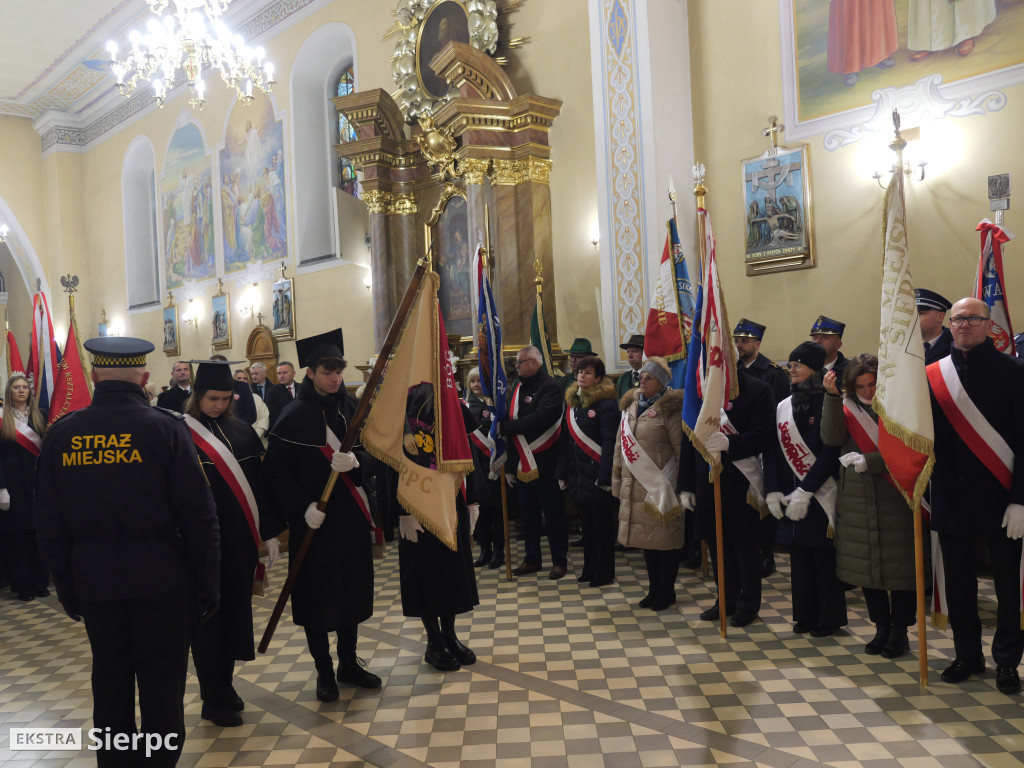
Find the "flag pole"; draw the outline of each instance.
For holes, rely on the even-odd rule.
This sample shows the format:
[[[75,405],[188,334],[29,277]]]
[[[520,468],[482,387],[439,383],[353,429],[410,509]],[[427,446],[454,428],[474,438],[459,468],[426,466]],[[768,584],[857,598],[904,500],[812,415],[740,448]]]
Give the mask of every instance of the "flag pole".
[[[419,260],[410,282],[364,388],[364,392],[348,425],[338,451],[349,452],[353,446],[368,414],[373,400],[394,347],[398,342],[430,264],[431,243],[427,250],[427,256]],[[295,557],[290,564],[289,572],[258,648],[261,654],[266,653],[272,638],[317,529],[307,528]],[[332,471],[316,506],[320,511],[324,512],[340,473]]]
[[[502,513],[504,541],[504,553],[506,576],[508,582],[513,581],[511,562],[508,507],[506,485],[503,478],[499,478],[499,482]],[[484,227],[485,231],[484,244],[481,255],[483,271],[490,281],[489,266],[491,251],[491,236],[489,220],[489,205],[485,203],[484,208]],[[503,350],[497,350],[498,363],[504,366]]]
[[[713,479],[713,486],[715,509],[717,571],[720,633],[723,638],[727,637],[726,622],[726,607],[723,520],[720,479],[717,475]],[[708,191],[704,183],[705,174],[704,167],[701,163],[694,168],[694,194],[698,211],[698,237],[701,261],[701,270],[703,275],[705,262],[708,256],[705,233],[706,229],[704,216],[705,200]]]
[[[927,633],[924,575],[923,525],[921,504],[919,500],[913,507],[916,592],[918,636],[919,678],[922,686],[927,688],[928,682]],[[894,140],[889,144],[889,148],[896,153],[896,160],[893,169],[896,179],[897,192],[905,208],[903,151],[907,145],[907,141],[901,136],[899,110],[894,109],[892,115],[895,134]],[[905,232],[909,232],[909,227],[905,226]]]

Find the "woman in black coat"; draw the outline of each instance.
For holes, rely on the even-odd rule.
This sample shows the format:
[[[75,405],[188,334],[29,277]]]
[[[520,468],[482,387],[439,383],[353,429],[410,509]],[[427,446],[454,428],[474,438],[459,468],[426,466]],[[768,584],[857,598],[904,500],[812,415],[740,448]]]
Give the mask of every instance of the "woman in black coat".
[[[223,727],[243,725],[239,712],[245,706],[231,683],[236,661],[254,660],[252,598],[254,577],[259,561],[259,546],[254,537],[247,514],[215,460],[215,451],[203,446],[202,439],[211,436],[224,445],[237,462],[255,500],[259,538],[266,543],[271,567],[277,559],[281,546],[276,536],[285,526],[274,505],[267,503],[263,486],[261,461],[263,445],[254,428],[232,414],[233,396],[229,364],[212,362],[198,364],[192,397],[185,403],[186,421],[196,440],[200,460],[215,500],[220,533],[220,606],[212,616],[197,626],[193,633],[192,651],[203,703],[201,717]],[[206,432],[195,435],[205,427]]]
[[[475,469],[466,480],[467,485],[472,486],[473,496],[479,504],[480,512],[474,536],[481,548],[481,556],[473,563],[477,568],[485,565],[490,569],[496,569],[505,564],[505,529],[501,505],[499,479],[490,479],[490,454],[471,437],[470,442]],[[487,437],[494,416],[492,403],[484,397],[478,368],[472,368],[467,375],[468,393],[464,402],[473,417],[477,430]]]
[[[44,565],[38,548],[34,513],[35,499],[34,476],[40,441],[45,430],[46,420],[36,404],[35,396],[26,377],[20,374],[11,376],[6,387],[0,430],[0,539],[3,549],[2,560],[5,564],[12,590],[22,602],[48,595],[49,575]],[[35,451],[25,446],[35,446]]]
[[[791,578],[795,633],[809,632],[813,637],[826,637],[848,623],[844,587],[837,577],[833,527],[839,447],[823,445],[820,435],[822,412],[825,393],[820,372],[824,366],[825,349],[812,342],[804,342],[790,354],[791,396],[778,405],[776,421],[778,438],[764,456],[768,508],[780,522],[776,540],[791,551]],[[807,461],[798,443],[803,444],[814,456],[813,464]],[[790,460],[802,468],[802,477],[794,470]],[[791,410],[791,418],[784,417]],[[798,434],[791,434],[794,426]]]
[[[579,364],[575,381],[564,394],[567,405],[564,425],[559,443],[559,457],[556,472],[560,485],[567,490],[579,510],[583,537],[584,559],[583,569],[577,580],[598,588],[614,582],[614,550],[618,524],[618,500],[611,494],[611,479],[619,417],[616,387],[605,375],[605,364],[598,357],[588,357]]]

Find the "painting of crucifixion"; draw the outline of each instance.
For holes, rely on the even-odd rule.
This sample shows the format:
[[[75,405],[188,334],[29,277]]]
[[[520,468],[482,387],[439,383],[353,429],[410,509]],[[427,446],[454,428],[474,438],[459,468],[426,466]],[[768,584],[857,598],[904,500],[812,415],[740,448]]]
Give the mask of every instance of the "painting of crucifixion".
[[[808,157],[807,146],[793,148],[776,147],[757,157],[742,160],[742,169],[746,219],[745,260],[748,275],[813,266]]]

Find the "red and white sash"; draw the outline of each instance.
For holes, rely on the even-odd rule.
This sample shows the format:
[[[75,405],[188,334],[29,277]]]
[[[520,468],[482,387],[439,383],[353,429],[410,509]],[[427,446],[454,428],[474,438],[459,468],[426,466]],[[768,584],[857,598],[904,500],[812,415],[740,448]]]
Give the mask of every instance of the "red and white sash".
[[[339,477],[345,485],[370,527],[370,543],[383,546],[384,541],[383,530],[375,525],[371,514],[367,495],[361,486],[356,485],[346,472],[338,473]],[[319,448],[330,464],[335,453],[340,450],[341,442],[329,426],[326,426],[326,445]]]
[[[602,451],[601,445],[586,435],[580,427],[577,421],[574,407],[567,408],[566,419],[570,436],[582,451],[596,462],[600,463],[601,459]]]
[[[520,481],[529,482],[538,478],[539,474],[534,453],[539,453],[554,446],[561,431],[562,418],[560,416],[553,424],[534,440],[528,442],[524,435],[512,435],[517,448],[519,457],[519,464],[517,468],[517,477]],[[511,417],[513,421],[518,418],[520,400],[519,396],[522,385],[520,381],[516,386],[512,396]]]
[[[765,515],[768,511],[764,491],[764,471],[756,456],[732,461],[733,464],[749,482],[747,497],[747,502]],[[724,409],[721,409],[721,415],[720,430],[727,435],[739,435],[738,430],[731,423]]]
[[[681,515],[681,509],[674,489],[678,468],[678,463],[675,457],[671,457],[664,467],[659,469],[654,461],[649,457],[635,437],[629,423],[629,410],[622,412],[621,423],[620,446],[623,459],[633,477],[646,491],[647,497],[644,503],[644,510],[664,524]]]
[[[1009,490],[1013,478],[1014,460],[1013,450],[984,417],[963,387],[951,357],[947,357],[926,367],[929,384],[943,412],[958,435],[1004,487]]]
[[[241,508],[258,552],[262,541],[259,531],[259,510],[250,485],[239,462],[226,445],[222,442],[204,425],[192,416],[185,414],[185,421],[197,446],[210,460],[230,490]],[[258,560],[254,577],[256,581],[264,581],[265,565]]]
[[[817,459],[804,440],[793,417],[792,395],[778,404],[776,421],[778,438],[782,447],[783,453],[791,469],[801,480],[806,476]],[[814,494],[826,514],[830,533],[834,532],[837,483],[830,476]]]
[[[472,443],[482,452],[490,458],[495,448],[493,440],[488,433],[483,430],[481,426],[468,435]]]
[[[15,437],[18,444],[37,458],[41,451],[42,441],[38,434],[29,427],[27,423],[22,421],[14,416],[16,433]],[[0,424],[2,424],[3,413],[3,409],[0,407]]]

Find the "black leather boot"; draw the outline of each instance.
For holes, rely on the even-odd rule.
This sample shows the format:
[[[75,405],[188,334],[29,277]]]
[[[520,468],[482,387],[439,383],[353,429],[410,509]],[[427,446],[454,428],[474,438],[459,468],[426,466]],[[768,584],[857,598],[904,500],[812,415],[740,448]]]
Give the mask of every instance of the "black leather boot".
[[[440,617],[440,624],[442,636],[446,647],[461,665],[470,665],[476,662],[476,657],[475,653],[458,639],[455,632],[455,616],[450,614]]]
[[[485,566],[492,560],[492,551],[487,548],[482,548],[481,554],[474,563],[474,566],[478,568]]]
[[[445,672],[458,670],[462,667],[459,661],[446,645],[438,621],[437,617],[421,617],[427,634],[427,646],[424,658],[425,661],[439,671]]]
[[[884,658],[891,659],[897,658],[909,652],[910,649],[908,635],[906,626],[901,623],[892,624],[889,635],[884,646],[881,650],[881,654]]]
[[[885,646],[890,634],[890,625],[880,623],[876,625],[876,633],[873,639],[865,645],[865,652],[870,655],[876,655],[880,654]]]
[[[337,671],[337,681],[366,689],[376,689],[381,687],[382,682],[380,677],[368,671],[365,667],[365,663],[353,653],[344,655]]]
[[[339,691],[335,676],[335,672],[331,663],[329,661],[325,664],[317,664],[316,696],[319,701],[326,702],[331,702],[336,701],[339,697]]]

